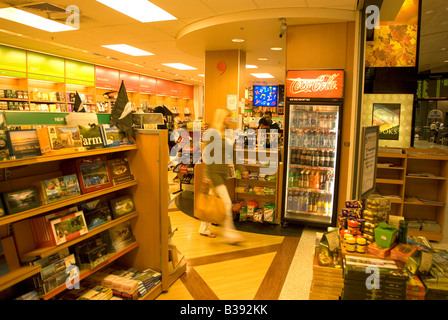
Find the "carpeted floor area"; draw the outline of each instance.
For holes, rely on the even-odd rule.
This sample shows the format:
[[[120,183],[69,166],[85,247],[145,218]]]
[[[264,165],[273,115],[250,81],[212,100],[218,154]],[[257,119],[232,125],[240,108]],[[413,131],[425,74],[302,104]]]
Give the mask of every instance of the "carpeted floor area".
[[[284,227],[279,224],[260,223],[247,221],[234,221],[236,229],[240,231],[256,233],[270,235],[275,235],[289,237],[300,237],[302,233],[303,228],[304,227],[300,225],[288,224],[288,227]],[[194,217],[193,209],[194,207],[194,196],[193,192],[189,191],[184,191],[176,195],[175,202],[176,207],[189,216]]]

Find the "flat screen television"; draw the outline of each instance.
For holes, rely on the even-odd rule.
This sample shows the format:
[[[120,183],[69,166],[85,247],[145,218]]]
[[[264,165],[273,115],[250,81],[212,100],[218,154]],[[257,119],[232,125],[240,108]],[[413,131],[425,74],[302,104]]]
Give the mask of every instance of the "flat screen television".
[[[277,106],[278,94],[278,86],[270,86],[254,85],[253,88],[253,106],[270,107],[275,107]]]

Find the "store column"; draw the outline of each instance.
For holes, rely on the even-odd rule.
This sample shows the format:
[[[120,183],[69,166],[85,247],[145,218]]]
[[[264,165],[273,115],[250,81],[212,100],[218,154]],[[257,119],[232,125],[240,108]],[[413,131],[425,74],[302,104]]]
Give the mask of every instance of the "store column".
[[[244,98],[246,74],[246,56],[245,51],[239,50],[228,50],[206,51],[205,56],[205,93],[204,120],[207,124],[212,122],[215,110],[219,108],[228,108],[233,111],[233,122],[229,128],[236,129],[238,124],[239,105],[238,101]]]

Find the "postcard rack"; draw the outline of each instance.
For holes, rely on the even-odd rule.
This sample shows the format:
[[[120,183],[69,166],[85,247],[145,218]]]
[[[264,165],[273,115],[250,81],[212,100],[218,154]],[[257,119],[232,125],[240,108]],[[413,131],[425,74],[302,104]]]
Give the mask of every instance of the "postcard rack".
[[[138,130],[136,137],[136,144],[128,146],[105,148],[72,153],[52,154],[36,157],[0,162],[0,193],[31,186],[37,181],[63,175],[66,164],[76,158],[98,155],[104,155],[111,159],[123,156],[128,158],[131,170],[134,174],[136,180],[127,182],[40,206],[14,214],[0,217],[0,238],[5,249],[9,252],[16,251],[18,256],[14,259],[23,262],[29,257],[46,257],[96,235],[125,221],[130,222],[136,242],[121,251],[110,255],[108,260],[94,268],[87,271],[83,270],[80,277],[81,280],[114,262],[141,270],[150,269],[158,271],[162,274],[161,282],[146,295],[140,299],[154,300],[160,293],[169,289],[170,285],[186,271],[186,264],[183,258],[174,270],[170,267],[168,241],[169,234],[167,186],[168,182],[167,171],[168,157],[167,130]],[[29,219],[41,216],[53,210],[67,207],[108,193],[117,196],[131,194],[135,205],[135,211],[115,220],[110,221],[90,230],[85,234],[60,245],[42,248],[36,248],[30,227]],[[19,264],[15,260],[9,272],[0,277],[0,292],[13,286],[40,272],[41,267]],[[51,299],[65,290],[67,286],[61,286],[40,298]]]

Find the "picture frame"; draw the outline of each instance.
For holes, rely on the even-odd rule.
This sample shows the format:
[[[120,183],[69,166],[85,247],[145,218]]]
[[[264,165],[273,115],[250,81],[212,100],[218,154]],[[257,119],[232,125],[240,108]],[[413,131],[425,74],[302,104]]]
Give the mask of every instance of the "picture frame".
[[[92,157],[82,158],[76,160],[76,169],[79,183],[82,193],[87,193],[99,190],[105,188],[113,186],[113,181],[110,174],[107,164],[107,156],[94,156]]]
[[[41,181],[42,191],[45,200],[47,204],[67,199],[72,197],[81,195],[81,191],[76,174],[68,175],[49,179]]]
[[[36,186],[31,186],[29,187],[2,193],[2,195],[5,207],[8,215],[17,213],[35,208],[41,205],[39,195]]]
[[[7,136],[8,144],[9,148],[10,158],[14,159],[18,159],[28,157],[42,156],[38,135],[38,134],[36,129],[27,129],[25,130],[11,130],[7,131]]]

